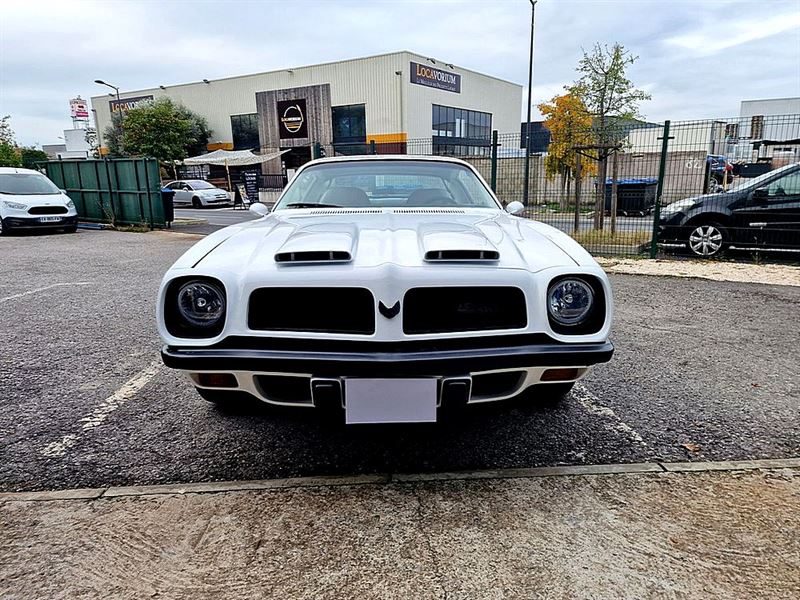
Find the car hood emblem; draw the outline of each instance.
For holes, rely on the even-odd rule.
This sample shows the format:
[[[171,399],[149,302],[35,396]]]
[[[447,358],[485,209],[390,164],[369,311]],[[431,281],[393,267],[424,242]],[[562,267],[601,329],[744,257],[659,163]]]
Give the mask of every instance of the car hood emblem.
[[[394,318],[400,311],[400,301],[397,301],[392,307],[388,307],[381,301],[379,301],[379,312],[388,319]]]

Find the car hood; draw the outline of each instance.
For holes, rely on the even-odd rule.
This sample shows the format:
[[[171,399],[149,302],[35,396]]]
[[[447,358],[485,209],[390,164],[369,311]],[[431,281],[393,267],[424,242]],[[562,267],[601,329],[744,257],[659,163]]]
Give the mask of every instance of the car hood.
[[[42,194],[28,195],[8,194],[0,193],[0,200],[25,204],[29,206],[66,206],[68,198],[60,193],[56,194]]]
[[[302,264],[349,263],[356,267],[372,267],[384,264],[408,266],[439,263],[456,264],[450,260],[438,261],[437,257],[449,257],[448,252],[467,252],[480,258],[468,261],[470,265],[491,268],[513,268],[534,271],[557,266],[594,265],[592,257],[567,235],[545,224],[511,216],[499,210],[479,209],[466,210],[426,209],[318,210],[278,211],[258,220],[218,231],[195,246],[176,263],[175,268],[228,269],[246,267],[250,272],[284,268],[302,268]]]

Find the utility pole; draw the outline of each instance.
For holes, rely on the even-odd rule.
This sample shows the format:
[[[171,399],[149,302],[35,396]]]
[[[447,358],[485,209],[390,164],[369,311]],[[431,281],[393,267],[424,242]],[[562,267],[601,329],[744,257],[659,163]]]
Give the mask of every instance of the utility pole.
[[[120,113],[120,117],[122,116],[121,112],[122,112],[120,97],[119,88],[102,80],[96,79],[94,83],[108,87],[114,90],[115,92],[117,103],[117,109]],[[121,118],[120,118],[119,123],[119,140],[120,146],[122,143],[122,137],[124,132]],[[112,121],[113,119],[113,110],[112,113]]]
[[[529,203],[529,185],[530,163],[530,123],[531,119],[532,87],[533,63],[534,41],[535,7],[537,0],[530,0],[531,4],[531,28],[530,41],[529,64],[528,94],[527,105],[527,113],[525,127],[525,150],[524,176],[523,195],[523,204],[527,207]]]

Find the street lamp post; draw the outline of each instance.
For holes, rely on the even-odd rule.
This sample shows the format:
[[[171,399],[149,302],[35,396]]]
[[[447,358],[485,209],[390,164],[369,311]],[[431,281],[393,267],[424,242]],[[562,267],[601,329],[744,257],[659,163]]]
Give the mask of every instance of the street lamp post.
[[[532,87],[533,63],[534,39],[535,7],[537,0],[530,0],[531,4],[531,28],[530,41],[529,64],[528,96],[527,105],[527,113],[525,127],[525,153],[524,174],[523,197],[523,203],[527,208],[529,201],[529,184],[530,162],[530,123],[531,119]]]
[[[100,85],[106,86],[114,90],[115,92],[117,103],[117,109],[120,113],[121,118],[121,105],[119,89],[118,87],[110,84],[100,79],[97,79],[93,82]],[[118,126],[119,128],[119,140],[118,142],[121,147],[122,141],[123,128],[122,119],[120,118]],[[112,123],[113,121],[113,113],[112,115]]]

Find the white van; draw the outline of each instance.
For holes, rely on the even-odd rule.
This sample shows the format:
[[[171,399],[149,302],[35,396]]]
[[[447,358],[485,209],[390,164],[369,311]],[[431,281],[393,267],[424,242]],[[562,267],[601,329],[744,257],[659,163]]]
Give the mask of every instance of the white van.
[[[38,171],[28,169],[9,167],[0,167],[0,235],[18,229],[50,228],[61,229],[69,233],[76,232],[78,219],[76,208],[71,199],[50,180]]]

